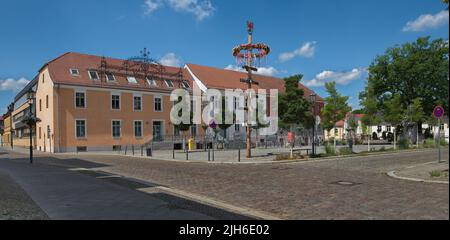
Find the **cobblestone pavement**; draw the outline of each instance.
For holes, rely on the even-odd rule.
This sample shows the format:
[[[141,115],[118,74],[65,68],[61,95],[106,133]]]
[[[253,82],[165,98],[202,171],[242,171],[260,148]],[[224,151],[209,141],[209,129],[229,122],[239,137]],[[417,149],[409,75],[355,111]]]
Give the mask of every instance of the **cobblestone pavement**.
[[[153,182],[165,186],[204,196],[230,204],[262,211],[286,219],[449,219],[449,185],[412,182],[389,178],[385,172],[412,165],[437,160],[437,151],[424,151],[386,155],[310,162],[282,164],[223,164],[183,163],[141,159],[119,156],[80,155],[78,158],[105,165],[94,169]],[[44,157],[37,160],[51,164],[78,167],[69,160],[76,156],[60,155],[57,160],[49,160]],[[448,148],[443,154],[448,162]]]
[[[47,216],[39,207],[25,192],[9,175],[1,171],[0,172],[0,220],[45,220],[49,218]]]

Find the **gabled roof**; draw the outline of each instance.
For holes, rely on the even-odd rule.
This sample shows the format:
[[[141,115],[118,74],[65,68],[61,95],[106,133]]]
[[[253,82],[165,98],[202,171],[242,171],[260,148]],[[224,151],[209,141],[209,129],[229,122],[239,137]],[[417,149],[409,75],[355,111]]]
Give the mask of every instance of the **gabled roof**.
[[[236,89],[234,88],[247,89],[247,84],[240,81],[242,79],[247,79],[247,73],[243,72],[236,71],[217,68],[192,64],[187,64],[187,67],[192,70],[193,74],[201,80],[208,88],[227,89]],[[277,89],[281,94],[285,91],[283,79],[267,76],[262,75],[254,74],[252,78],[260,84],[252,86],[255,89],[261,88],[262,89]],[[306,97],[315,92],[303,85],[299,83],[299,88],[304,89],[304,96]],[[324,100],[319,96],[315,99],[320,102]]]
[[[162,79],[170,79],[174,81],[175,89],[180,86],[175,82],[180,79],[174,76],[181,71],[183,74],[183,80],[188,82],[192,88],[192,80],[189,74],[181,68],[163,66],[164,74],[159,74],[155,78],[157,85],[156,87],[150,86],[143,77],[135,76],[132,70],[127,72],[114,68],[109,69],[108,67],[119,67],[124,66],[125,60],[105,57],[107,67],[106,70],[114,75],[116,81],[110,82],[103,80],[91,80],[88,73],[89,70],[96,70],[100,76],[101,65],[103,57],[92,55],[70,52],[68,52],[49,62],[41,68],[40,72],[47,67],[53,82],[57,84],[63,84],[79,86],[95,87],[99,87],[117,89],[126,89],[144,91],[152,91],[169,92],[173,90],[164,83]],[[137,84],[128,83],[127,76],[132,76],[136,78]],[[70,73],[70,69],[78,69],[79,75],[75,76]],[[138,75],[143,72],[137,72]]]

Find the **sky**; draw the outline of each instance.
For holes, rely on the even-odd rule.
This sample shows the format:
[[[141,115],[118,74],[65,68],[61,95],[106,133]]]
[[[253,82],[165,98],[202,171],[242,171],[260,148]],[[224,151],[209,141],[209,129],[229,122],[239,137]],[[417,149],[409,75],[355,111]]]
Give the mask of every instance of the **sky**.
[[[448,39],[448,29],[449,15],[445,5],[439,0],[326,0],[322,1],[304,0],[134,0],[80,0],[76,1],[56,0],[27,1],[23,0],[0,0],[0,113],[4,113],[7,106],[22,87],[37,74],[38,70],[47,62],[67,52],[77,52],[124,59],[137,55],[145,47],[150,51],[151,57],[166,65],[179,66],[190,63],[230,69],[238,69],[231,53],[233,47],[247,41],[246,20],[254,21],[254,41],[269,44],[272,53],[260,64],[259,73],[282,78],[293,74],[303,74],[302,83],[311,88],[323,97],[327,95],[323,86],[325,82],[336,81],[338,89],[342,94],[350,97],[349,103],[355,109],[359,108],[358,94],[364,89],[368,67],[376,56],[384,53],[387,48],[400,44],[413,41],[422,36]]]

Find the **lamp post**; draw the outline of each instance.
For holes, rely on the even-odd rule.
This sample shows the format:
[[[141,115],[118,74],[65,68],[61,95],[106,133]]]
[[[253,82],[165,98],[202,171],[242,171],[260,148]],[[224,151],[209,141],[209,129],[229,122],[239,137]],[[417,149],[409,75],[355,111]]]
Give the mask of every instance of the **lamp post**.
[[[29,147],[30,155],[30,164],[34,163],[33,162],[33,139],[32,141],[33,135],[33,127],[36,123],[40,121],[34,114],[33,110],[35,97],[35,92],[31,89],[30,89],[27,94],[27,98],[29,102],[29,110],[28,115],[21,121],[25,124],[28,125],[29,129],[29,133],[30,137],[29,136],[30,143]]]
[[[316,94],[311,94],[310,97],[310,99],[312,103],[313,124],[313,128],[312,133],[313,133],[312,146],[312,154],[315,155],[316,155],[315,146],[315,137],[316,121],[315,108]]]

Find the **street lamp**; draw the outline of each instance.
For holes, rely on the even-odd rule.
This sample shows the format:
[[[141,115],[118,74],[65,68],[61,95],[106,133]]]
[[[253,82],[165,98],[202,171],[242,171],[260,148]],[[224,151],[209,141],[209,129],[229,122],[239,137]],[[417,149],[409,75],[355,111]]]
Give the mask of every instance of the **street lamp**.
[[[33,131],[33,126],[38,122],[40,122],[40,119],[39,119],[34,115],[33,110],[35,97],[35,93],[30,87],[30,89],[27,93],[27,98],[29,102],[29,110],[28,114],[21,122],[27,125],[28,124],[30,137],[29,136],[30,141],[29,145],[30,155],[30,164],[34,163],[33,162],[33,143],[32,139]]]
[[[313,110],[312,108],[313,120],[313,127],[312,134],[313,132],[312,149],[312,154],[315,155],[316,155],[315,146],[315,133],[316,123],[315,108],[316,97],[317,95],[313,93],[313,94],[310,95],[310,101],[311,99]]]

